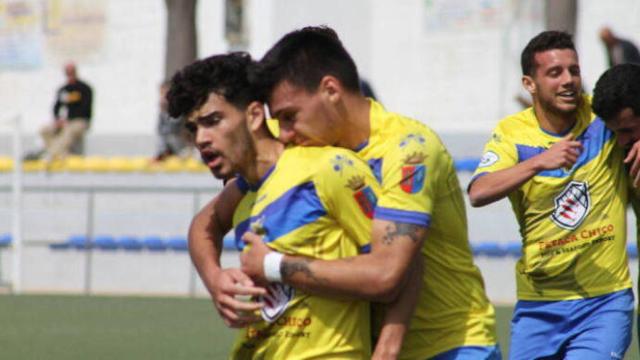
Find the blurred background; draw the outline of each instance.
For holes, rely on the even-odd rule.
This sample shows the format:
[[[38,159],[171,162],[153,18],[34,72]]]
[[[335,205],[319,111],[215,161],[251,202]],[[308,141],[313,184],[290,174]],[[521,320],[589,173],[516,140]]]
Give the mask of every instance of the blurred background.
[[[378,100],[391,110],[419,119],[438,132],[456,160],[462,187],[466,187],[491,131],[499,119],[520,109],[530,99],[520,84],[520,53],[530,38],[546,28],[574,33],[580,59],[585,90],[589,94],[600,74],[617,60],[613,46],[621,41],[640,45],[640,0],[554,0],[346,0],[0,0],[0,292],[175,296],[205,298],[207,294],[191,266],[186,249],[186,234],[192,215],[221,188],[187,145],[168,151],[163,117],[162,84],[177,70],[198,58],[234,50],[248,51],[257,59],[286,32],[309,25],[327,24],[337,31]],[[519,234],[509,203],[505,200],[479,210],[467,206],[471,241],[492,302],[511,305],[515,300],[514,266],[519,252]],[[90,126],[77,148],[60,160],[23,156],[42,147],[41,129],[52,122],[57,89],[66,83],[64,67],[73,61],[78,78],[92,86],[93,102]],[[635,220],[630,216],[628,236],[632,272],[637,275]],[[222,261],[229,266],[236,264],[237,255],[227,238],[228,250]]]

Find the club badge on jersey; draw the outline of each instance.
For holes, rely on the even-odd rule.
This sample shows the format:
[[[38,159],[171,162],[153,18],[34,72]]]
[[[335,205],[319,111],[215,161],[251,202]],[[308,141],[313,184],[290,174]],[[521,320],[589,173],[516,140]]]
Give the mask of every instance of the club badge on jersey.
[[[428,156],[420,152],[416,152],[407,156],[404,160],[405,165],[402,168],[402,178],[400,184],[403,191],[410,194],[417,193],[423,188],[427,170],[426,165],[423,165],[424,159]]]
[[[265,306],[261,310],[261,315],[263,319],[269,323],[271,323],[278,319],[286,310],[290,302],[295,295],[295,289],[288,285],[280,283],[270,283],[266,289],[268,294],[258,297],[258,301],[264,302]]]
[[[374,213],[377,202],[377,198],[371,187],[366,185],[363,176],[356,175],[348,179],[347,186],[354,191],[353,195],[360,208],[367,217],[371,219],[373,218]]]
[[[573,230],[579,226],[586,217],[589,212],[590,206],[590,198],[588,186],[587,182],[571,181],[559,195],[554,199],[555,207],[554,211],[551,215],[552,221],[560,227],[569,230]]]

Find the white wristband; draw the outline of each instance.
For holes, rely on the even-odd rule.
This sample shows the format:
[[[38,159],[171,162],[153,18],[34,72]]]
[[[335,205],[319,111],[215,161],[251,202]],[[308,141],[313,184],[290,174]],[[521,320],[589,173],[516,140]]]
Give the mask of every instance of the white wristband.
[[[267,254],[264,258],[263,263],[265,278],[270,282],[282,282],[282,278],[280,268],[281,263],[284,256],[283,254],[273,251]]]

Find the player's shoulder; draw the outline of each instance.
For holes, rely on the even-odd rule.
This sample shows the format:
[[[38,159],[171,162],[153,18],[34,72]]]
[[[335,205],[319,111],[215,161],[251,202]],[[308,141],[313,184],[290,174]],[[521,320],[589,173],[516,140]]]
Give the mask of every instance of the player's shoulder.
[[[288,161],[286,162],[297,167],[298,171],[309,174],[325,173],[340,168],[358,166],[363,162],[353,151],[343,148],[330,146],[318,147],[306,147],[298,146],[286,149]]]
[[[499,120],[494,130],[494,133],[498,133],[507,136],[515,136],[520,135],[528,131],[536,131],[539,127],[535,113],[532,107],[530,107],[519,112],[507,116]]]

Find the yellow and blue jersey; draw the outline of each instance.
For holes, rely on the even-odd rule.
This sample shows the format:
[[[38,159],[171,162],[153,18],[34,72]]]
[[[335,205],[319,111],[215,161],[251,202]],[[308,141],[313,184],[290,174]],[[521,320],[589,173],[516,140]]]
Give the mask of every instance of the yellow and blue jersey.
[[[246,193],[233,216],[237,242],[248,229],[263,235],[269,247],[281,253],[327,260],[355,256],[370,249],[371,222],[379,191],[379,187],[368,166],[351,151],[337,148],[293,147],[285,150],[276,164],[256,187],[250,187],[242,180],[239,185]],[[369,359],[371,352],[370,308],[366,301],[315,296],[282,284],[274,284],[269,287],[270,295],[263,300],[269,305],[261,312],[265,321],[242,330],[232,352],[232,359]]]
[[[570,132],[582,143],[583,149],[575,164],[570,168],[541,171],[508,196],[519,224],[523,245],[523,254],[516,266],[518,298],[522,300],[565,300],[587,298],[610,293],[631,287],[626,252],[626,226],[627,180],[623,166],[623,151],[615,145],[613,133],[591,111],[589,98],[585,96],[578,111],[576,124],[565,134],[552,134],[541,129],[532,107],[500,121],[485,149],[483,157],[472,181],[484,174],[506,169],[542,153]]]
[[[436,134],[422,123],[385,110],[378,102],[371,101],[370,119],[371,131],[369,139],[357,149],[359,156],[368,162],[382,187],[374,217],[383,220],[419,225],[429,229],[428,235],[421,252],[424,259],[423,287],[400,355],[401,359],[427,358],[461,346],[488,346],[496,344],[494,309],[486,297],[483,280],[479,270],[474,263],[468,239],[465,205],[452,158]],[[380,321],[382,311],[375,311],[375,320]]]

